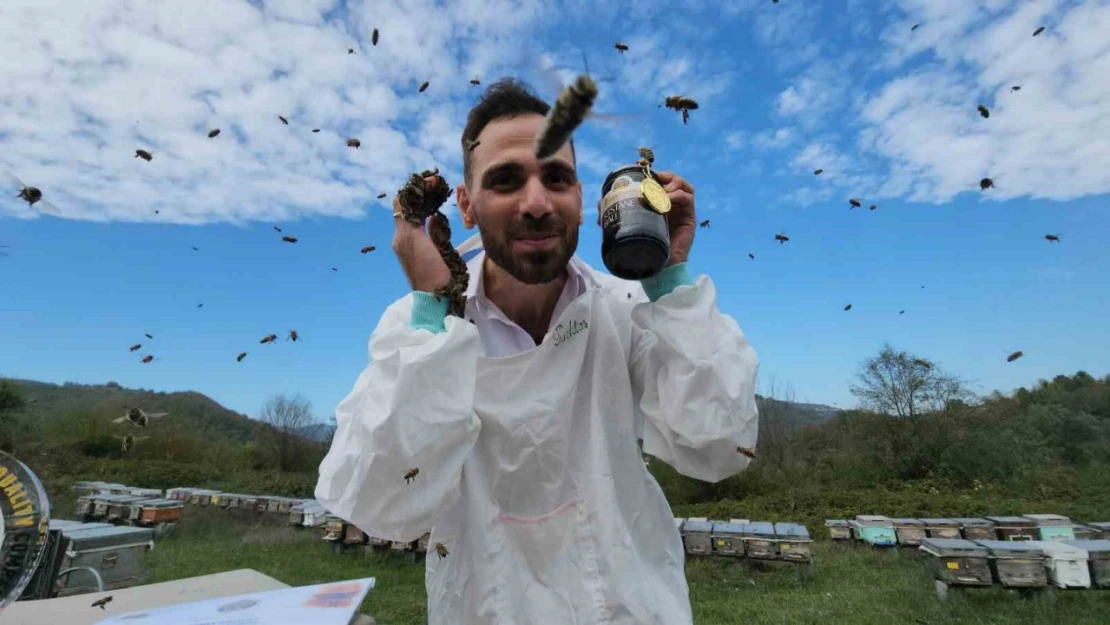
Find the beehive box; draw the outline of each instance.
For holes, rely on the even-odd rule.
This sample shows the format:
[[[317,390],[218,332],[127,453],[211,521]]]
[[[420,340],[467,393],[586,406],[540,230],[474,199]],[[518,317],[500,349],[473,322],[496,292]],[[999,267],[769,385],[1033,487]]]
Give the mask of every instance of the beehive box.
[[[743,557],[745,552],[743,533],[744,526],[721,521],[713,521],[712,526],[712,550],[715,555],[727,557]]]
[[[1040,548],[1030,541],[977,540],[976,543],[986,548],[991,557],[990,563],[994,579],[1004,587],[1017,588],[1043,587],[1047,585],[1044,553]]]
[[[129,488],[128,494],[135,496],[139,496],[151,499],[160,499],[164,498],[164,493],[161,489],[145,488],[131,487],[133,488]]]
[[[682,535],[685,552],[690,555],[710,555],[712,552],[712,524],[709,520],[688,518],[685,522]]]
[[[72,487],[76,494],[79,498],[88,495],[95,494],[101,492],[101,488],[108,485],[108,483],[100,481],[77,481]]]
[[[1027,540],[1035,540],[1037,537],[1036,524],[1028,518],[1013,516],[990,516],[985,519],[995,524],[995,529],[999,540],[1008,540],[1012,541]]]
[[[195,506],[206,507],[210,504],[212,495],[217,493],[217,491],[206,489],[194,489],[188,493],[188,503]]]
[[[838,519],[829,519],[825,521],[825,525],[828,531],[830,539],[835,540],[850,540],[852,537],[852,532],[848,520]]]
[[[93,527],[95,528],[64,530],[63,533],[70,541],[62,568],[89,567],[97,569],[103,579],[105,591],[137,585],[147,580],[148,573],[144,560],[145,552],[153,546],[153,530],[147,528],[127,527]],[[59,597],[98,591],[95,578],[86,572],[74,572],[64,577],[58,590]]]
[[[279,498],[278,507],[278,513],[287,514],[295,504],[303,502],[300,499],[288,497]]]
[[[303,514],[303,520],[302,525],[306,527],[317,527],[324,524],[328,513],[321,503],[315,502],[311,502],[304,507]]]
[[[417,541],[407,542],[409,543],[393,541],[390,545],[390,549],[394,551],[404,552],[413,551],[415,548]]]
[[[239,496],[238,500],[238,508],[253,511],[258,511],[259,503],[258,496],[254,495],[247,494]]]
[[[857,539],[876,546],[894,546],[897,542],[897,537],[892,523],[889,518],[879,515],[857,515],[856,519],[851,522],[853,532]]]
[[[392,541],[383,538],[372,536],[368,536],[368,542],[371,546],[376,547],[391,547]]]
[[[896,541],[898,545],[915,547],[919,546],[922,539],[926,537],[924,522],[920,519],[908,518],[893,518],[889,520],[893,526],[896,537]]]
[[[267,501],[266,512],[276,513],[280,512],[282,503],[285,498],[277,496],[268,496]],[[288,507],[286,507],[286,511],[288,511]]]
[[[921,520],[925,526],[925,530],[927,538],[950,539],[961,539],[960,525],[955,520],[948,518],[922,518]]]
[[[304,502],[293,505],[288,515],[288,522],[292,525],[299,527],[303,526],[304,514],[304,510],[307,503]]]
[[[1073,524],[1072,526],[1073,532],[1075,536],[1075,540],[1094,540],[1099,538],[1101,533],[1098,529],[1086,525],[1078,524]]]
[[[107,520],[111,506],[116,503],[133,499],[131,495],[111,494],[100,494],[92,497],[92,512],[88,515],[95,519],[103,519]]]
[[[1076,538],[1069,518],[1061,515],[1051,514],[1028,514],[1023,516],[1036,524],[1039,539],[1043,541],[1068,540],[1075,540]]]
[[[183,518],[184,510],[184,506],[183,502],[172,500],[154,500],[147,502],[143,502],[139,504],[139,515],[137,522],[141,525],[148,526],[166,523],[177,523]]]
[[[325,527],[325,532],[323,539],[327,541],[341,541],[345,535],[346,523],[340,518],[334,515],[329,514],[326,518]]]
[[[365,544],[368,539],[367,535],[360,529],[352,524],[346,524],[343,540],[344,544],[358,545]]]
[[[1061,540],[1040,541],[1030,541],[1030,544],[1038,546],[1046,554],[1045,563],[1049,583],[1053,584],[1061,588],[1089,588],[1091,584],[1088,552],[1084,549],[1069,544]]]
[[[674,518],[676,530],[679,532],[680,536],[686,519],[684,518]]]
[[[111,522],[119,521],[126,522],[131,520],[132,508],[137,504],[153,500],[149,497],[137,496],[132,496],[127,499],[115,501],[109,504],[107,520]]]
[[[779,547],[773,523],[765,522],[753,522],[742,526],[744,547],[748,557],[752,559],[779,559]]]
[[[983,518],[972,518],[960,517],[951,519],[958,523],[963,538],[969,540],[975,541],[982,540],[996,540],[997,536],[994,524]]]
[[[91,517],[94,510],[94,500],[96,496],[95,494],[87,494],[79,497],[77,500],[75,513],[78,517],[83,518]]]
[[[791,523],[776,523],[774,527],[778,543],[779,554],[782,560],[801,562],[810,562],[812,558],[811,541],[808,530],[803,525]]]
[[[1100,533],[1099,538],[1110,538],[1110,522],[1092,522],[1085,524],[1089,527]]]
[[[927,537],[921,541],[920,550],[933,556],[933,569],[935,578],[947,585],[966,586],[991,586],[992,576],[988,561],[988,549],[973,542],[962,539],[948,539]]]
[[[1085,540],[1066,541],[1067,544],[1087,551],[1089,560],[1090,577],[1093,585],[1102,589],[1110,588],[1110,540],[1101,539]]]

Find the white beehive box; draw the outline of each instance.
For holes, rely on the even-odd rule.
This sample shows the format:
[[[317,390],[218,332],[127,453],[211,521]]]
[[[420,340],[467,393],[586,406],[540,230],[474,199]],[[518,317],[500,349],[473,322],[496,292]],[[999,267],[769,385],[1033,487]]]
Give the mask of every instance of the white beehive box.
[[[1057,540],[1029,542],[1044,551],[1046,571],[1049,583],[1062,588],[1089,588],[1091,584],[1089,565],[1089,555],[1086,550]]]

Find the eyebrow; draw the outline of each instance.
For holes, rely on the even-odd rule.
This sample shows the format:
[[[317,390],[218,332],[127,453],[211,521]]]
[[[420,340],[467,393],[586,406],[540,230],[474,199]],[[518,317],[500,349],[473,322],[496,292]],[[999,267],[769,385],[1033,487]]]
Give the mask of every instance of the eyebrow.
[[[523,173],[524,167],[519,163],[512,161],[492,165],[484,171],[481,178],[481,186],[485,187],[489,186],[490,180],[498,174],[510,173],[519,175]],[[541,167],[543,172],[557,171],[568,175],[575,179],[577,176],[576,168],[562,160],[556,159],[553,159],[542,162]]]

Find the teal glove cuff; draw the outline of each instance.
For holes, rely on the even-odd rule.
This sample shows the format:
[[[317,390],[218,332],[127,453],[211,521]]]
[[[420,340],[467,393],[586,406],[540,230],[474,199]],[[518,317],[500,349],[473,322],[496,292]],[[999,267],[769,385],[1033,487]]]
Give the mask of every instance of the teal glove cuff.
[[[688,272],[686,261],[665,268],[655,276],[640,281],[650,301],[654,302],[663,296],[670,293],[678,286],[694,284]]]
[[[434,294],[421,291],[415,291],[413,305],[409,327],[415,329],[424,329],[434,333],[439,333],[445,331],[445,320],[449,303],[448,298],[444,296],[437,299]]]

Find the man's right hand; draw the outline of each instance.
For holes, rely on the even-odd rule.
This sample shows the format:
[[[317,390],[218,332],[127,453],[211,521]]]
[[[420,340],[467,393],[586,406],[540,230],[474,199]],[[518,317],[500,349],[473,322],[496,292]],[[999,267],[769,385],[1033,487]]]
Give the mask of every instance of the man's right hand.
[[[447,286],[451,278],[449,269],[425,230],[425,224],[415,225],[398,215],[394,218],[395,230],[392,242],[392,247],[413,290],[433,293]],[[401,210],[400,200],[395,196],[392,203],[394,213],[399,214]],[[429,184],[434,179],[428,177]]]

